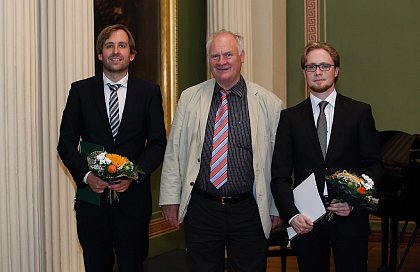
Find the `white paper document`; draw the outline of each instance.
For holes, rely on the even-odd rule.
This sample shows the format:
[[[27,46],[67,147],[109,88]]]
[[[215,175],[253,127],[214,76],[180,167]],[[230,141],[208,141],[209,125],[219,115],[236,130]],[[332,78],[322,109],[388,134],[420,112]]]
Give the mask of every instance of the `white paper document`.
[[[295,204],[300,213],[303,214],[309,218],[314,222],[323,216],[326,212],[326,210],[321,199],[319,195],[315,178],[314,173],[313,173],[294,189],[293,192]],[[288,227],[287,229],[289,240],[293,239],[297,234],[292,227]]]

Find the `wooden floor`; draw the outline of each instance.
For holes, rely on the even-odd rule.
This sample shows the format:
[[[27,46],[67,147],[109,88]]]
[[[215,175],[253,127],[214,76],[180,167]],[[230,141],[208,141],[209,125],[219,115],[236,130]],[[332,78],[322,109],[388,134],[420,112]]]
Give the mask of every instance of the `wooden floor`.
[[[192,271],[190,267],[184,250],[174,250],[174,251],[166,253],[156,257],[147,260],[145,264],[145,272],[165,272],[169,271],[182,272],[190,272]],[[400,271],[403,272],[420,272],[420,239],[416,239],[417,242],[412,246],[406,259]],[[368,272],[377,272],[381,265],[381,244],[377,241],[371,241],[369,244],[369,255]],[[280,257],[269,257],[268,260],[267,272],[281,272],[281,264]],[[287,266],[286,271],[291,272],[298,271],[297,264],[295,256],[289,256],[287,259]],[[399,256],[402,256],[406,244],[402,243],[399,247]],[[334,268],[332,267],[330,272],[334,272]],[[380,270],[384,272],[389,270]]]
[[[400,272],[420,272],[420,243],[419,239],[416,239],[416,243],[413,244],[401,268]],[[368,272],[377,272],[381,265],[381,245],[377,238],[376,241],[369,241],[369,251]],[[267,272],[281,272],[281,264],[280,257],[268,257],[268,263]],[[288,256],[287,259],[287,272],[298,271],[297,264],[295,256]],[[399,245],[398,254],[399,258],[401,258],[405,249],[406,243],[404,242]],[[330,272],[334,272],[334,268],[332,267]]]
[[[191,272],[191,270],[185,250],[180,249],[147,259],[145,263],[145,272],[164,272],[168,271],[183,272]],[[369,249],[368,272],[377,272],[381,265],[381,253],[380,232],[373,230],[373,232],[369,239]],[[402,267],[399,271],[404,272],[420,272],[420,234],[418,234],[408,254]],[[280,257],[269,257],[268,260],[267,272],[281,272],[281,264]],[[297,264],[295,256],[289,256],[287,259],[287,272],[291,272],[298,271]],[[401,258],[405,249],[409,236],[413,232],[408,232],[408,234],[404,237],[403,242],[399,244],[398,251],[399,260]],[[382,269],[381,272],[387,272],[391,270]],[[334,272],[333,264],[330,272]]]

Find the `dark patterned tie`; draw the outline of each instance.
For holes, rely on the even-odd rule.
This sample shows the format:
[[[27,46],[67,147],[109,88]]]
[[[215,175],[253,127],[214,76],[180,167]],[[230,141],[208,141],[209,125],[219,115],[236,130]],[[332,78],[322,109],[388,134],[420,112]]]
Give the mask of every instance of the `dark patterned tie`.
[[[210,180],[213,185],[218,189],[222,186],[227,182],[227,166],[228,144],[228,102],[227,97],[229,93],[223,89],[219,92],[221,92],[221,102],[216,113],[214,131],[213,139],[212,156],[210,164]]]
[[[318,137],[322,151],[322,152],[324,159],[325,159],[327,147],[327,122],[325,112],[325,107],[327,106],[328,102],[326,101],[322,101],[318,104],[320,108],[320,113],[317,120],[317,129]]]
[[[109,105],[109,120],[114,140],[115,142],[117,136],[120,123],[119,116],[119,105],[117,92],[120,87],[123,85],[119,84],[111,84],[109,83],[107,84],[111,92],[110,94]]]

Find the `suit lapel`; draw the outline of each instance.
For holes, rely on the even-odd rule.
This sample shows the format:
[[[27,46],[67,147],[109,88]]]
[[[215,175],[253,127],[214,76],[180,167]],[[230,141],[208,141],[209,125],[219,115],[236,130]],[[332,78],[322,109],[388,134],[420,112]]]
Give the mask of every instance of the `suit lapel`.
[[[127,90],[124,108],[120,124],[119,130],[117,136],[117,140],[119,139],[118,134],[120,134],[120,132],[124,130],[125,126],[127,125],[127,121],[131,112],[131,110],[135,108],[136,107],[135,92],[136,86],[133,85],[133,81],[130,81],[130,76],[128,79],[127,86]]]
[[[105,103],[104,87],[103,83],[103,79],[100,77],[96,77],[93,88],[93,104],[98,112],[100,117],[100,120],[98,120],[102,125],[107,133],[112,139],[112,132],[109,124],[109,120]]]
[[[316,154],[323,159],[322,151],[320,145],[314,120],[312,107],[311,102],[309,98],[308,97],[302,105],[301,120],[303,123],[304,127],[304,131],[306,131],[307,135],[306,135],[310,140],[311,141],[310,146],[314,149],[313,154]]]
[[[200,90],[200,102],[198,110],[199,124],[198,130],[200,134],[199,138],[203,143],[206,130],[207,122],[209,114],[215,83],[215,80],[213,79]]]
[[[334,150],[339,141],[339,140],[344,129],[342,128],[345,123],[345,116],[346,114],[345,105],[341,95],[337,93],[337,95],[334,110],[334,118],[329,142],[326,156],[326,160],[329,159],[334,152]]]
[[[247,93],[250,123],[251,131],[251,135],[252,147],[254,147],[258,146],[257,143],[257,132],[259,128],[258,127],[259,122],[258,121],[259,117],[258,113],[259,103],[260,103],[258,93],[255,89],[251,88],[249,84],[247,84]]]

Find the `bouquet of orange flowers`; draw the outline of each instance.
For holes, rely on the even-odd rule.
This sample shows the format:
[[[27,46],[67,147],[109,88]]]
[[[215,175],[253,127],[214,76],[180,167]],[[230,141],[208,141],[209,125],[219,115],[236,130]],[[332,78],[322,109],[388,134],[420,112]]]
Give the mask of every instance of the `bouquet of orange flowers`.
[[[340,170],[331,175],[326,177],[327,179],[335,190],[337,194],[336,198],[337,202],[346,202],[354,207],[364,209],[370,211],[376,211],[378,206],[378,200],[371,195],[375,192],[374,181],[370,177],[364,174],[358,176],[345,170]],[[328,211],[327,215],[327,219],[331,220],[334,214],[332,211]]]
[[[144,172],[125,157],[115,154],[109,153],[105,151],[94,151],[87,156],[87,160],[89,169],[96,175],[100,178],[112,184],[115,180],[127,178],[128,179],[138,179],[138,174]],[[109,190],[109,196],[110,202],[119,200],[118,192]]]

